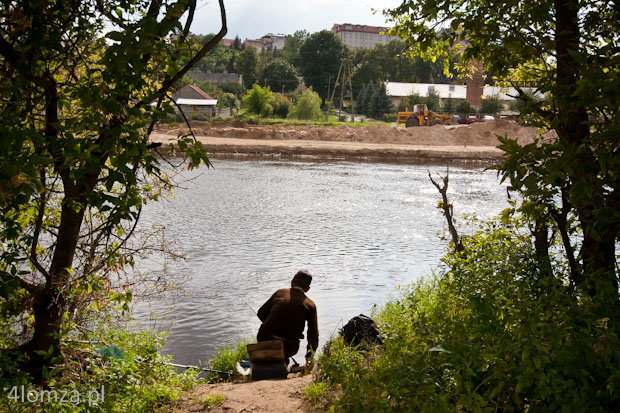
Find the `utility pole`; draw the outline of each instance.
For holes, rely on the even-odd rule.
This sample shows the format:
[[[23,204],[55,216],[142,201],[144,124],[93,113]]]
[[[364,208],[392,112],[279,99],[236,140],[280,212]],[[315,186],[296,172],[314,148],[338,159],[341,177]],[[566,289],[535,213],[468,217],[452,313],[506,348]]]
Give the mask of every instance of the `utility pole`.
[[[346,84],[347,77],[348,75],[350,97],[351,101],[352,115],[352,121],[354,121],[355,117],[353,98],[352,83],[351,66],[348,54],[345,50],[342,56],[341,64],[340,65],[334,88],[330,96],[328,87],[328,95],[330,97],[328,105],[328,110],[330,104],[333,105],[333,100],[337,85],[340,78],[342,72],[341,95],[340,107],[342,110],[342,105],[344,94],[344,88]],[[326,119],[327,121],[327,114]]]

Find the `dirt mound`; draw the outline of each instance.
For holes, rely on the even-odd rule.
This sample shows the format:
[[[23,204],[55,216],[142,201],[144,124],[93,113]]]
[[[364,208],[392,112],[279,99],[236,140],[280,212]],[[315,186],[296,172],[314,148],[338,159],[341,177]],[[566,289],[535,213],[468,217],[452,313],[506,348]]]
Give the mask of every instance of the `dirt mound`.
[[[496,146],[500,143],[496,135],[505,136],[517,140],[521,144],[533,142],[536,132],[535,128],[523,127],[513,121],[499,119],[460,127],[448,127],[441,125],[437,125],[430,127],[416,127],[410,128],[387,126],[352,127],[345,125],[334,127],[291,126],[264,126],[248,125],[239,121],[211,124],[207,122],[192,121],[192,129],[197,136],[207,136],[243,139],[278,140],[309,140],[370,143],[445,146]],[[160,127],[159,132],[171,135],[188,132],[187,127]]]

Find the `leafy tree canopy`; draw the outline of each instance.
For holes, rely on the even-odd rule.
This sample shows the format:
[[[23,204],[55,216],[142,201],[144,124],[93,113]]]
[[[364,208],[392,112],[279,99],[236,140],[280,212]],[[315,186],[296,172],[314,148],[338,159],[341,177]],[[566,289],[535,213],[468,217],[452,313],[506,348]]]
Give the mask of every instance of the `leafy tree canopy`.
[[[157,191],[150,181],[160,174],[157,158],[150,152],[149,136],[155,124],[173,113],[167,91],[226,34],[223,0],[219,1],[222,14],[222,31],[202,46],[187,40],[196,2],[183,0],[170,2],[125,0],[71,1],[18,0],[3,3],[0,34],[0,204],[2,219],[0,226],[0,348],[16,348],[28,360],[26,366],[38,380],[60,353],[60,342],[88,312],[99,309],[107,303],[116,303],[125,309],[132,296],[122,281],[123,268],[134,263],[128,241],[146,198],[157,198]],[[208,161],[204,148],[183,137],[178,143],[194,167]],[[179,20],[184,14],[188,17],[183,25]]]
[[[300,71],[304,78],[306,85],[310,86],[324,99],[328,98],[329,81],[334,82],[337,76],[341,60],[341,54],[344,50],[344,46],[340,40],[330,31],[325,30],[312,34],[304,41],[300,48],[300,61],[299,65]]]
[[[277,58],[266,66],[261,75],[261,83],[264,85],[270,86],[272,90],[284,92],[295,90],[299,84],[295,68],[284,60],[285,59]]]
[[[251,90],[250,89],[243,98],[243,103],[250,113],[265,117],[270,115],[273,111],[273,105],[272,107],[273,100],[272,93],[269,86],[264,87],[264,88],[257,84],[254,84]]]

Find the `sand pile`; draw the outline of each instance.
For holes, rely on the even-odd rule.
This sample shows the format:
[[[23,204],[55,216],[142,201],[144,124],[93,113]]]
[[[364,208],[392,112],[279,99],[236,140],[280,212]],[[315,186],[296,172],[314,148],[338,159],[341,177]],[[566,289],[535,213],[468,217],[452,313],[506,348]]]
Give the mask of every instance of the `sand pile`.
[[[192,129],[197,136],[206,136],[245,139],[278,140],[309,140],[370,143],[423,145],[438,146],[497,146],[499,142],[497,135],[506,136],[512,139],[517,139],[520,144],[532,143],[537,133],[536,128],[521,126],[513,121],[500,119],[459,127],[447,127],[440,125],[429,127],[414,127],[410,128],[386,126],[351,127],[344,125],[336,127],[288,126],[264,126],[248,125],[239,121],[210,124],[206,122],[192,121]],[[187,127],[178,127],[161,126],[157,132],[169,135],[176,135],[189,132]]]

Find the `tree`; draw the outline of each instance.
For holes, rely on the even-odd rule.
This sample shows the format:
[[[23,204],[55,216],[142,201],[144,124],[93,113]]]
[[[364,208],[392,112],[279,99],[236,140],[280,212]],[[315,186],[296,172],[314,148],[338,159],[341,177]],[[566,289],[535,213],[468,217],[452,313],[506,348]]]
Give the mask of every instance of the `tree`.
[[[239,54],[235,62],[235,68],[238,74],[242,76],[244,86],[249,90],[256,81],[258,77],[256,68],[258,63],[258,55],[255,48],[251,46],[246,46]]]
[[[538,127],[555,130],[558,139],[540,141],[533,145],[520,146],[514,141],[503,139],[501,147],[506,153],[506,159],[498,168],[504,179],[509,180],[512,188],[524,197],[519,211],[532,220],[532,237],[541,266],[549,277],[553,275],[550,248],[553,233],[560,234],[565,261],[570,271],[570,286],[593,303],[591,310],[613,326],[617,325],[620,308],[616,251],[620,228],[620,134],[620,104],[616,91],[620,89],[620,60],[617,52],[620,45],[620,11],[616,2],[582,1],[575,0],[509,3],[496,2],[439,0],[428,1],[406,0],[398,7],[385,13],[397,23],[394,32],[410,40],[412,52],[428,58],[447,53],[449,49],[462,48],[463,63],[473,59],[484,62],[485,69],[516,89],[528,113]],[[549,96],[551,105],[545,106],[529,99],[520,88],[534,84],[540,94]],[[449,28],[440,32],[433,30],[441,22],[449,23]]]
[[[470,103],[465,99],[458,99],[457,103],[456,104],[456,112],[459,113],[470,113],[474,112],[474,110]]]
[[[371,81],[366,85],[363,96],[363,101],[359,102],[359,112],[368,116],[370,116],[372,101],[373,97],[376,93],[375,83]]]
[[[243,104],[245,105],[249,112],[264,117],[271,115],[273,111],[273,105],[272,107],[273,100],[272,93],[268,85],[264,88],[257,84],[254,84],[251,90],[250,89],[243,98]]]
[[[292,91],[296,89],[299,84],[299,81],[294,67],[281,58],[274,59],[274,60],[266,66],[261,75],[261,83],[264,85],[270,86],[272,90],[283,92]]]
[[[285,38],[285,43],[281,52],[282,57],[289,63],[295,67],[299,67],[300,62],[299,58],[299,54],[300,48],[309,35],[308,31],[302,30],[298,30],[292,35],[287,35]]]
[[[288,115],[293,105],[290,99],[285,95],[278,93],[273,93],[273,114],[282,118],[286,118]]]
[[[114,289],[114,274],[133,262],[131,252],[124,249],[139,217],[141,207],[149,196],[157,197],[144,179],[161,176],[157,159],[150,151],[149,136],[156,123],[174,112],[167,96],[170,88],[226,34],[226,23],[223,1],[219,1],[222,18],[222,30],[202,47],[187,41],[196,5],[192,0],[166,3],[106,0],[94,2],[17,0],[3,5],[0,39],[0,205],[3,219],[0,225],[0,310],[4,334],[27,333],[17,353],[26,356],[28,369],[38,381],[59,354],[60,342],[89,307],[117,301],[122,304],[131,299],[131,293]],[[179,145],[194,167],[208,161],[204,147],[188,138],[181,138]],[[183,26],[178,20],[184,13],[187,17]],[[170,36],[175,32],[183,34],[173,41]]]
[[[381,119],[385,113],[389,113],[393,111],[394,107],[393,103],[389,97],[387,96],[385,83],[382,82],[371,98],[369,112],[370,116],[377,119]]]
[[[304,41],[300,48],[300,60],[299,67],[302,75],[307,86],[311,86],[319,95],[323,100],[327,99],[328,92],[330,81],[333,83],[336,79],[341,59],[341,54],[344,48],[339,38],[333,33],[324,29],[323,31],[312,34]]]
[[[291,116],[297,119],[310,120],[318,120],[321,116],[321,112],[320,107],[321,103],[321,99],[317,93],[312,90],[312,88],[307,88],[299,97]]]
[[[503,108],[503,105],[500,100],[496,97],[491,96],[487,96],[482,100],[482,104],[480,109],[480,113],[485,113],[496,114],[501,112]]]
[[[441,107],[439,94],[433,90],[429,90],[427,95],[425,98],[425,102],[427,106],[428,110],[435,111],[440,111],[440,105]]]

